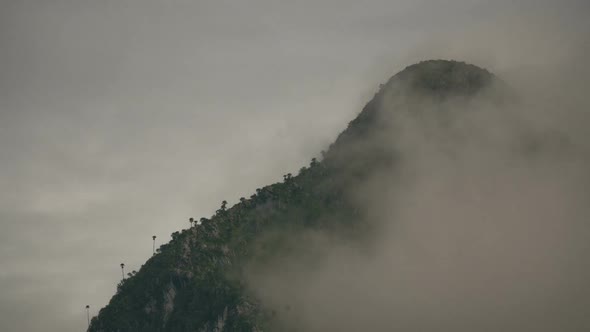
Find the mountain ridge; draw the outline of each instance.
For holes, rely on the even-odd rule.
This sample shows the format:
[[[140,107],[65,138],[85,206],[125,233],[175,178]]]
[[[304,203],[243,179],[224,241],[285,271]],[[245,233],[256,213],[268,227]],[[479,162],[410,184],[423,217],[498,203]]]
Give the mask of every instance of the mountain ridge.
[[[373,230],[366,220],[367,212],[350,198],[350,192],[356,184],[383,165],[390,165],[396,161],[395,153],[373,144],[373,137],[379,131],[378,126],[385,98],[412,95],[412,98],[433,97],[438,100],[459,96],[473,98],[486,89],[497,79],[487,70],[466,63],[446,60],[428,60],[407,67],[388,80],[323,155],[322,161],[314,159],[296,175],[286,174],[283,181],[257,189],[255,194],[227,209],[225,201],[211,218],[202,218],[188,229],[173,233],[171,241],[160,248],[137,272],[133,272],[117,286],[117,292],[106,307],[92,320],[89,330],[94,332],[129,331],[233,331],[294,330],[281,325],[276,318],[290,309],[267,307],[249,291],[244,277],[249,266],[261,265],[285,253],[302,250],[302,243],[292,243],[304,237],[308,230],[319,230],[350,242],[360,241]]]

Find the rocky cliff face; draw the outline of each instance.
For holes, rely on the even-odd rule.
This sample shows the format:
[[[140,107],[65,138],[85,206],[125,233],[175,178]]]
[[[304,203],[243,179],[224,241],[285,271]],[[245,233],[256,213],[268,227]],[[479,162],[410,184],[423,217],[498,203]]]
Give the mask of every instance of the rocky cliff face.
[[[263,303],[249,291],[244,279],[248,266],[260,265],[285,253],[301,249],[301,244],[293,243],[296,235],[311,230],[323,230],[346,241],[360,242],[372,232],[369,214],[351,198],[351,192],[357,183],[382,167],[390,166],[396,162],[395,151],[374,142],[392,127],[381,125],[390,120],[389,113],[407,110],[419,99],[441,104],[449,98],[471,99],[481,95],[495,84],[495,76],[480,68],[459,62],[439,60],[423,62],[407,68],[390,79],[337,139],[320,162],[314,159],[296,175],[286,174],[283,182],[257,189],[255,194],[230,208],[223,206],[210,218],[202,218],[196,226],[173,234],[172,242],[162,246],[159,252],[147,261],[137,273],[120,284],[109,304],[92,321],[90,332],[153,331],[200,331],[204,332],[289,330],[288,327],[273,325],[274,317],[289,308],[274,308]]]

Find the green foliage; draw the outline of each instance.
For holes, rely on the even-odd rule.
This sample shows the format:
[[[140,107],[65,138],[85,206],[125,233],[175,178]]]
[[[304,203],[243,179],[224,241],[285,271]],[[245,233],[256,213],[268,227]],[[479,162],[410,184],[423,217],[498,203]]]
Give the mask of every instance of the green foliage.
[[[252,199],[244,199],[238,204],[229,209],[225,208],[226,201],[211,219],[201,218],[199,226],[190,229],[172,233],[172,241],[162,246],[157,254],[148,260],[139,272],[133,272],[118,285],[116,294],[93,322],[90,331],[190,331],[210,325],[221,317],[225,317],[224,324],[230,331],[251,331],[260,325],[265,313],[256,303],[255,299],[247,298],[239,279],[243,263],[249,260],[264,260],[268,253],[276,253],[284,242],[283,237],[299,229],[330,226],[327,218],[322,226],[322,216],[335,216],[342,208],[338,195],[334,195],[324,183],[331,176],[322,164],[316,161],[298,176],[286,175],[284,183],[278,183],[259,189]],[[172,303],[174,307],[168,313],[166,309]]]
[[[377,99],[400,81],[413,89],[471,94],[491,81],[491,73],[473,66],[451,61],[430,61],[409,67],[391,79],[340,136],[327,152],[322,152],[323,160],[312,159],[308,167],[302,167],[297,175],[285,174],[282,183],[275,183],[259,189],[249,199],[241,198],[239,203],[228,209],[226,200],[211,218],[200,218],[198,223],[191,217],[191,228],[172,233],[172,241],[161,246],[157,253],[146,262],[138,272],[134,271],[118,285],[116,294],[92,321],[90,332],[156,331],[261,331],[269,327],[274,313],[266,309],[244,288],[243,275],[246,264],[261,264],[292,249],[289,241],[296,234],[311,230],[317,230],[358,241],[371,231],[369,225],[363,222],[363,210],[354,204],[346,193],[359,181],[381,167],[395,163],[395,154],[366,144],[377,121]]]

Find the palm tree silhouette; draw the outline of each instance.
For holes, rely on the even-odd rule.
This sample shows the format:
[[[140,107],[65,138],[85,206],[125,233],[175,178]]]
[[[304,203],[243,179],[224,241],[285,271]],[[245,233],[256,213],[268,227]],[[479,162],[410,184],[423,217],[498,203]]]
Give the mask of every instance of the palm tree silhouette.
[[[124,270],[125,264],[123,263],[121,263],[120,266],[122,270],[122,280],[126,279],[124,277]]]
[[[85,306],[87,313],[88,329],[89,331],[90,321],[89,314],[89,310],[90,306],[88,305],[86,305],[86,308]]]

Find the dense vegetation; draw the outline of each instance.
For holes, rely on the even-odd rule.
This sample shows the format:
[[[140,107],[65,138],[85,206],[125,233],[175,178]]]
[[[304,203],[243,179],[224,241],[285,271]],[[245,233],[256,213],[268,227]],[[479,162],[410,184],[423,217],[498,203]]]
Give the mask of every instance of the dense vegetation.
[[[379,168],[396,164],[395,152],[373,144],[373,137],[380,129],[380,103],[385,95],[394,96],[419,94],[437,98],[446,98],[453,95],[472,96],[492,82],[493,76],[485,70],[459,62],[438,60],[423,62],[409,67],[391,78],[323,155],[322,161],[314,159],[296,175],[286,174],[283,182],[256,189],[256,193],[228,209],[225,201],[212,217],[195,221],[190,228],[172,234],[172,240],[166,244],[136,272],[132,272],[121,284],[108,305],[92,320],[90,331],[98,332],[123,331],[240,331],[285,330],[273,323],[273,317],[281,314],[280,310],[265,307],[247,290],[243,277],[246,264],[259,264],[300,247],[294,244],[297,235],[310,230],[320,230],[345,240],[360,242],[373,231],[366,212],[351,199],[350,192],[354,186]]]

